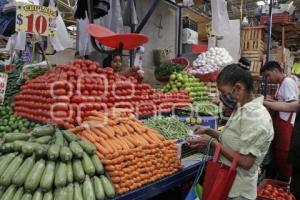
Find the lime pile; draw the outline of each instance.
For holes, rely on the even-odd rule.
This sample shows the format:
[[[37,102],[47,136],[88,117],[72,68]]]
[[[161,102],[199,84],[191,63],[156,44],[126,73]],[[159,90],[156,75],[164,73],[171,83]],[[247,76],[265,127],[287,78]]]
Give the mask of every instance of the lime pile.
[[[24,118],[20,116],[17,116],[13,111],[11,106],[7,105],[5,106],[0,106],[0,133],[21,132],[27,132],[31,129],[35,127],[37,124],[33,122],[31,122]]]
[[[163,92],[175,91],[176,92],[180,90],[185,90],[189,95],[193,103],[194,102],[204,102],[208,101],[208,89],[203,82],[196,78],[192,75],[188,74],[185,72],[175,72],[170,76],[170,80],[168,84],[167,84],[162,88]]]

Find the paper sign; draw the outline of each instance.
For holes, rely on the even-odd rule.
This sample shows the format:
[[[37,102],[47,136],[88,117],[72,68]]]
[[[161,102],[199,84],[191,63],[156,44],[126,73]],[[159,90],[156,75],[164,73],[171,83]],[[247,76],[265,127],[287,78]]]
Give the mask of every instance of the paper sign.
[[[4,73],[0,73],[0,104],[1,106],[4,102],[5,94],[7,83],[8,75]]]
[[[55,36],[56,34],[56,25],[57,11],[49,7],[47,7],[36,5],[23,4],[19,4],[17,5],[16,14],[16,31],[19,32],[23,32],[32,33],[45,36]]]

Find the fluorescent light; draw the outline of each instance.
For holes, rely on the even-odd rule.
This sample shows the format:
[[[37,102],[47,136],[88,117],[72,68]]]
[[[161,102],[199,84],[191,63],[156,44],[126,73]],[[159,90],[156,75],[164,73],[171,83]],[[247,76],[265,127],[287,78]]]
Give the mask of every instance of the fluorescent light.
[[[265,5],[265,1],[259,0],[261,1],[257,1],[256,4],[259,6],[264,6]]]

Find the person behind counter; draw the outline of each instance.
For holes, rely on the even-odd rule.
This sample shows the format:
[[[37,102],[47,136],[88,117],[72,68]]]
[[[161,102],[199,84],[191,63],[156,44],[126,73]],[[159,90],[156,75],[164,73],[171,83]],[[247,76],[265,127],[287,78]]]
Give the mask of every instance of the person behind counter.
[[[220,161],[230,167],[235,152],[240,152],[240,158],[238,162],[237,175],[229,194],[228,199],[231,200],[254,200],[257,196],[257,190],[258,168],[267,152],[272,140],[274,136],[272,121],[270,114],[263,105],[263,96],[255,98],[253,93],[254,87],[253,79],[249,71],[244,69],[238,64],[233,64],[224,68],[220,73],[217,79],[217,85],[218,89],[222,95],[229,95],[238,102],[230,118],[221,133],[209,128],[200,126],[194,127],[194,133],[201,136],[195,141],[188,141],[188,144],[193,148],[202,148],[208,145],[209,141],[213,139],[211,144],[213,148],[220,142],[222,146]]]
[[[265,106],[270,108],[274,110],[277,110],[283,112],[298,112],[295,121],[291,139],[291,143],[288,156],[288,163],[292,165],[293,169],[292,173],[291,178],[290,188],[291,192],[297,200],[300,199],[300,189],[299,191],[300,185],[300,135],[300,103],[299,101],[295,101],[290,103],[282,102],[274,102],[266,100],[265,99],[264,104]]]
[[[296,113],[294,112],[281,112],[274,107],[270,109],[276,113],[273,118],[274,129],[275,131],[275,137],[273,143],[273,169],[277,174],[278,178],[287,182],[292,173],[292,166],[287,163],[288,154],[294,122],[295,121]],[[270,83],[279,84],[277,91],[275,95],[275,99],[267,96],[267,101],[276,102],[292,102],[298,100],[298,90],[296,82],[291,78],[285,75],[279,63],[271,61],[264,65],[261,69],[261,74],[265,76]],[[269,104],[266,104],[266,107],[269,108]]]
[[[106,57],[103,61],[103,67],[111,67],[114,71],[115,73],[119,73],[127,77],[132,76],[136,78],[137,80],[141,82],[143,80],[144,76],[144,72],[142,68],[138,67],[133,67],[128,70],[124,70],[123,68],[122,57],[121,55],[117,53],[118,54],[111,54]]]

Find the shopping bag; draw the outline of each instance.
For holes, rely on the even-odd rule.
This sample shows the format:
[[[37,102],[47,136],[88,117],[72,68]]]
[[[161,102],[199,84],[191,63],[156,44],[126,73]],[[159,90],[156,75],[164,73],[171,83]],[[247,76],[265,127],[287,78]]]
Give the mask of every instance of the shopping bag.
[[[196,177],[188,194],[185,199],[186,200],[200,200],[202,199],[203,189],[201,185],[198,182],[203,172],[206,163],[209,159],[208,155],[210,151],[210,147],[212,140],[210,140],[206,150],[206,154],[203,159],[202,164],[200,165],[196,175]]]
[[[240,154],[235,152],[233,161],[230,167],[218,162],[218,160],[221,150],[222,146],[219,142],[218,144],[215,151],[214,156],[212,161],[208,161],[206,171],[204,178],[203,189],[203,193],[202,200],[226,200],[228,197],[228,195],[235,179],[237,171],[236,169]]]

